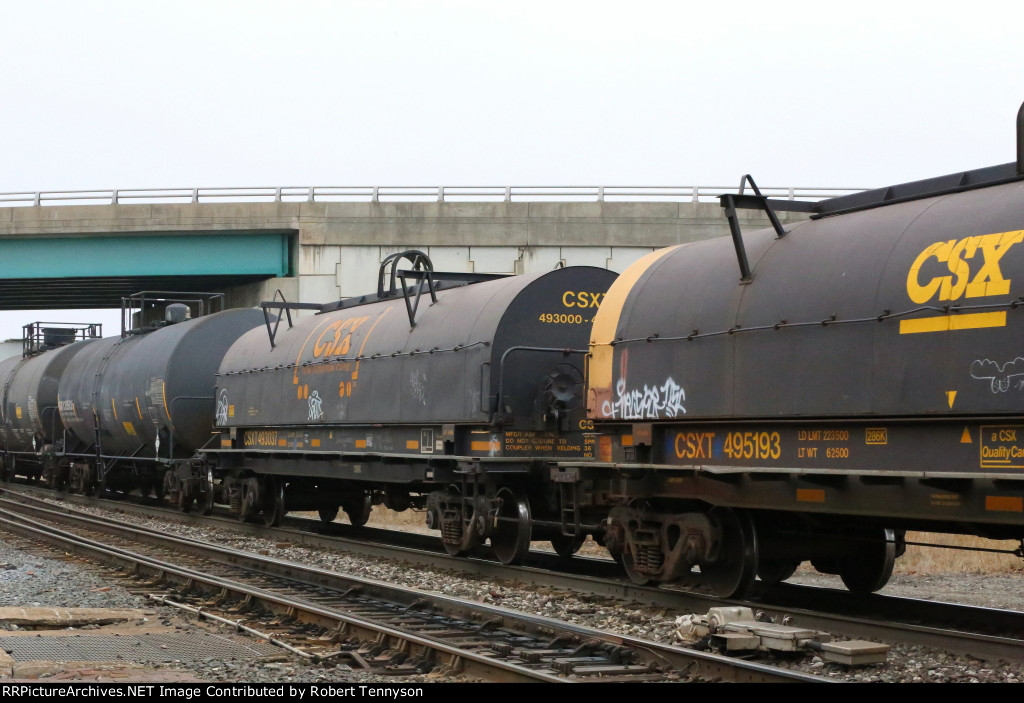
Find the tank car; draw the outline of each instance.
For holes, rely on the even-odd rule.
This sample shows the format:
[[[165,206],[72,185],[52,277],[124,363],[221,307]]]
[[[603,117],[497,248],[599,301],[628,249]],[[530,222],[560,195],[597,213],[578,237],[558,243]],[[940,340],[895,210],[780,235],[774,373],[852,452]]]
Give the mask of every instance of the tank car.
[[[111,490],[153,492],[160,498],[165,492],[165,472],[172,489],[177,489],[168,466],[190,461],[194,453],[210,441],[215,405],[213,389],[215,373],[226,349],[243,333],[265,322],[259,309],[233,309],[193,318],[192,309],[198,303],[140,293],[164,311],[163,319],[141,323],[119,335],[92,342],[70,360],[59,381],[59,413],[69,437],[62,461],[71,489],[82,492]]]
[[[997,539],[1024,539],[1024,310],[1024,161],[813,203],[765,199],[748,176],[753,192],[722,196],[735,236],[689,243],[654,252],[624,272],[609,291],[594,322],[588,390],[588,415],[600,431],[596,465],[569,464],[563,467],[618,494],[607,520],[606,544],[638,583],[699,580],[724,597],[743,594],[757,577],[770,584],[786,579],[805,560],[821,572],[838,574],[852,591],[871,592],[883,587],[905,545],[905,530],[970,534]],[[811,218],[796,225],[740,233],[734,208],[803,209]]]
[[[395,510],[423,509],[428,526],[439,529],[447,551],[461,555],[488,541],[499,559],[509,564],[521,560],[533,539],[549,540],[570,553],[583,537],[572,530],[572,505],[560,498],[561,486],[551,480],[550,466],[556,459],[592,456],[593,448],[583,405],[584,360],[591,320],[615,273],[594,267],[570,267],[532,275],[482,277],[434,272],[427,256],[413,250],[389,257],[381,267],[377,294],[320,308],[318,314],[278,329],[250,331],[229,348],[217,375],[217,447],[204,452],[218,479],[218,494],[243,520],[259,517],[273,525],[289,510],[315,510],[329,522],[343,509],[353,524],[363,525],[374,502]],[[203,482],[202,466],[192,478],[194,485]]]
[[[65,369],[73,357],[101,336],[101,326],[69,323],[37,322],[23,326],[22,355],[0,361],[0,377],[3,381],[2,399],[0,403],[0,435],[3,443],[1,472],[5,480],[19,474],[35,481],[41,478],[48,487],[59,487],[59,477],[56,457],[63,449],[64,426],[58,411],[58,383]]]

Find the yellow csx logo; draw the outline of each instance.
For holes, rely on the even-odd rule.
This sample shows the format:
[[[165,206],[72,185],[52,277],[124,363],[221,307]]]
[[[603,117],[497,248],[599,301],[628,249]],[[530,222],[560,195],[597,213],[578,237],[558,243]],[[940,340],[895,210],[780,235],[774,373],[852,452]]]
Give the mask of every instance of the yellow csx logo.
[[[349,352],[351,344],[351,333],[369,319],[368,315],[333,322],[327,326],[316,340],[313,351],[316,358],[345,354]]]
[[[912,265],[907,280],[907,291],[911,300],[919,304],[925,303],[937,296],[938,300],[956,300],[962,297],[971,298],[1009,294],[1011,281],[1003,277],[1000,267],[1000,260],[1010,247],[1024,240],[1024,230],[968,237],[960,240],[952,240],[934,243],[922,251]],[[930,259],[945,263],[951,275],[936,276],[926,280],[921,280],[921,270]]]
[[[562,302],[565,307],[594,308],[598,307],[605,294],[582,291],[577,292],[571,291],[566,291],[562,297]]]
[[[1010,292],[1011,281],[1003,276],[1000,261],[1010,248],[1024,240],[1024,230],[975,236],[933,243],[927,247],[917,256],[908,274],[906,285],[908,295],[915,303],[924,304],[934,299],[941,301],[954,301],[958,299],[1005,295]],[[945,314],[900,320],[899,334],[939,332],[1006,326],[1006,310],[995,310],[988,312]],[[950,275],[933,275],[928,279],[923,272],[926,266],[933,267],[932,259],[946,266]]]

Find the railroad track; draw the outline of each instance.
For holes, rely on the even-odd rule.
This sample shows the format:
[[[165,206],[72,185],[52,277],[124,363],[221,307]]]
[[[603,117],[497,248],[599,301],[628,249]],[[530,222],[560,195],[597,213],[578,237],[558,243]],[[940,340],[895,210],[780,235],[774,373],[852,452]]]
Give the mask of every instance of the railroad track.
[[[774,622],[786,622],[840,636],[931,647],[992,661],[1024,661],[1024,612],[1001,610],[922,600],[876,595],[860,598],[844,590],[813,588],[786,584],[761,593],[754,592],[752,601],[728,601],[680,589],[639,587],[622,577],[620,568],[609,560],[581,557],[566,560],[549,553],[533,552],[524,567],[506,566],[485,558],[454,558],[440,550],[434,537],[367,528],[356,530],[338,523],[324,525],[315,520],[288,518],[286,527],[272,528],[221,517],[184,514],[170,508],[122,500],[103,500],[71,494],[66,500],[83,505],[100,505],[122,511],[230,531],[316,548],[359,553],[370,557],[403,560],[418,566],[457,570],[490,580],[507,579],[659,607],[682,613],[702,613],[722,605],[749,606]],[[52,499],[52,494],[18,487],[16,492],[29,500],[30,494]],[[382,541],[398,539],[400,546]]]
[[[98,520],[62,510],[0,500],[0,525],[4,530],[109,564],[117,565],[135,581],[134,590],[145,590],[160,603],[174,603],[246,628],[290,648],[293,653],[320,661],[332,657],[395,675],[441,669],[488,681],[580,682],[585,681],[796,681],[819,682],[827,679],[747,661],[593,630],[492,606],[394,586],[104,520]],[[250,611],[263,611],[262,619],[245,614]]]

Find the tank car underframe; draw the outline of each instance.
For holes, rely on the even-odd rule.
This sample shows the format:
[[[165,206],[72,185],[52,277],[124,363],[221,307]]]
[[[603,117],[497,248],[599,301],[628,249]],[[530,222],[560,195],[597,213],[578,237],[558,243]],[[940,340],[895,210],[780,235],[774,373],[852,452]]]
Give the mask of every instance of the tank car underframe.
[[[138,490],[143,496],[152,496],[159,500],[165,497],[165,473],[171,464],[189,459],[170,460],[165,458],[100,454],[78,450],[68,452],[55,451],[47,481],[57,488],[67,487],[71,492],[100,495],[109,490],[127,493]]]
[[[9,481],[16,476],[23,476],[30,482],[40,481],[48,488],[54,489],[61,488],[63,484],[58,464],[52,445],[44,445],[37,451],[20,451],[4,450],[0,459],[0,480]]]
[[[558,553],[569,557],[579,549],[588,534],[602,531],[604,514],[594,515],[595,497],[583,482],[552,481],[551,461],[498,457],[489,458],[457,456],[426,457],[413,454],[346,454],[277,450],[241,450],[221,449],[204,452],[205,459],[186,469],[179,467],[178,481],[193,492],[201,489],[208,466],[219,480],[214,495],[244,520],[261,519],[267,524],[275,524],[288,511],[317,511],[325,522],[332,522],[340,509],[346,512],[352,525],[365,525],[372,505],[380,504],[399,512],[410,508],[424,511],[426,527],[439,530],[445,549],[454,555],[466,554],[488,543],[496,557],[504,563],[518,563],[525,557],[533,540],[550,540]]]
[[[1024,472],[981,470],[974,473],[943,471],[933,464],[930,469],[893,471],[781,465],[662,464],[624,461],[591,463],[563,462],[552,473],[571,471],[597,488],[609,505],[605,545],[638,583],[702,582],[721,596],[738,596],[751,587],[756,577],[769,584],[787,579],[801,562],[810,561],[821,573],[838,573],[851,590],[870,593],[886,585],[896,558],[903,553],[905,530],[968,534],[997,539],[1024,540]],[[656,454],[659,435],[684,453],[702,452],[709,461],[718,457],[713,428],[685,426],[694,443],[676,443],[677,429],[663,431],[634,426],[629,434],[615,435],[613,453],[633,457]],[[987,424],[989,451],[979,451],[979,456],[994,455],[1001,431]],[[1005,442],[1014,435],[1003,429]],[[745,430],[734,430],[741,439]]]

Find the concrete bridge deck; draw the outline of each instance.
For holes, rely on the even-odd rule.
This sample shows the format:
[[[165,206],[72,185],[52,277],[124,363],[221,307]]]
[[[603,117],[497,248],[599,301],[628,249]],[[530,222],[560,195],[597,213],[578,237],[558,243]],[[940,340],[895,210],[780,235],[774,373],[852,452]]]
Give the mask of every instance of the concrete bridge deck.
[[[146,203],[0,207],[0,310],[117,307],[122,296],[141,290],[198,290],[227,292],[229,307],[250,306],[271,298],[278,289],[291,301],[325,302],[375,291],[378,264],[387,254],[411,248],[428,252],[438,270],[498,273],[524,273],[566,265],[594,265],[620,271],[648,251],[674,244],[730,234],[718,202],[392,202],[250,202]],[[742,211],[744,229],[768,227],[768,220],[756,211]]]

